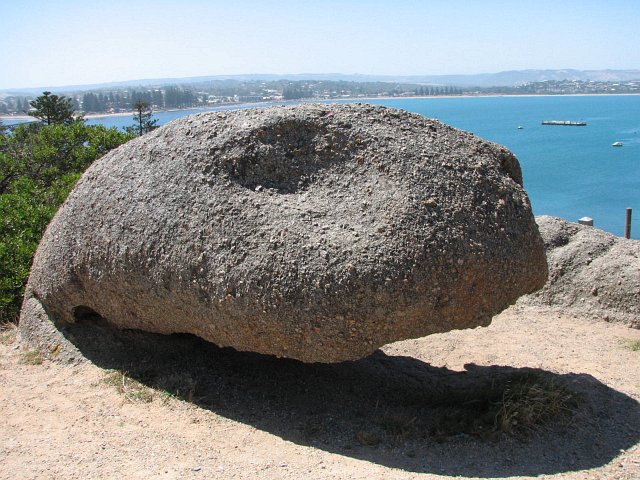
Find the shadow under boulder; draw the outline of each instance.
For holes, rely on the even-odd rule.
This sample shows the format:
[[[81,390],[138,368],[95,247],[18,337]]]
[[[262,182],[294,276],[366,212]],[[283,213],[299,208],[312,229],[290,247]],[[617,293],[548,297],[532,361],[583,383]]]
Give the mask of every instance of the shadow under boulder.
[[[466,364],[464,372],[435,367],[411,357],[389,356],[380,351],[362,360],[330,364],[313,364],[217,347],[191,335],[159,335],[136,331],[118,331],[93,320],[86,320],[63,330],[84,356],[102,368],[113,369],[162,395],[173,395],[215,413],[273,434],[292,442],[408,471],[483,477],[551,474],[599,467],[611,461],[620,451],[636,444],[640,438],[640,407],[636,401],[585,374],[558,374],[540,369]],[[519,416],[505,417],[503,409],[534,411],[542,395],[548,411],[550,402],[559,401],[561,409],[531,424],[512,422],[506,426],[500,424],[500,419],[518,420]],[[522,390],[513,395],[514,388]]]

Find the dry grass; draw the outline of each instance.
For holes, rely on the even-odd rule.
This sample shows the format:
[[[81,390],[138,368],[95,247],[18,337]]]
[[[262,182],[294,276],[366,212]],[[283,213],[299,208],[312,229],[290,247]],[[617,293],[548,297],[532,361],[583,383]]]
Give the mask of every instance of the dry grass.
[[[176,397],[192,403],[195,399],[195,394],[197,382],[190,375],[178,374],[171,374],[154,379],[153,384],[154,389],[158,390],[166,397]]]
[[[547,380],[535,375],[527,375],[509,380],[505,382],[501,400],[495,404],[496,410],[494,425],[494,430],[506,433],[514,433],[520,431],[530,431],[544,427],[549,421],[575,411],[576,403],[576,398],[570,391],[552,380]]]
[[[375,433],[367,431],[358,431],[356,434],[356,438],[362,445],[369,446],[375,446],[380,443],[380,439]]]
[[[16,323],[12,322],[6,322],[4,323],[0,323],[0,344],[5,345],[10,345],[14,343],[17,337],[18,328]]]
[[[431,438],[440,441],[462,434],[471,435],[489,439],[497,439],[504,434],[517,437],[525,437],[531,432],[543,429],[550,425],[555,425],[571,418],[578,408],[578,400],[574,394],[562,385],[536,374],[514,374],[483,387],[478,387],[462,392],[450,391],[434,404],[424,404],[422,410],[402,409],[384,414],[378,423],[381,429],[393,441],[411,440]]]
[[[390,435],[403,439],[415,437],[417,432],[416,426],[417,422],[417,417],[404,414],[390,414],[382,417],[382,428]]]
[[[118,392],[124,396],[126,400],[134,402],[149,403],[153,401],[154,397],[154,393],[152,389],[129,377],[126,372],[118,370],[108,371],[102,382],[106,384],[115,387]]]
[[[23,352],[20,357],[20,363],[24,365],[41,365],[44,360],[42,355],[39,349],[34,350],[28,350]]]
[[[121,370],[108,370],[102,382],[117,388],[116,389],[119,393],[124,395],[127,400],[131,401],[148,403],[157,398],[165,402],[172,398],[184,400],[190,402],[195,402],[200,399],[195,397],[196,387],[196,382],[191,376],[187,375],[174,373],[157,376],[153,371],[135,371],[129,372]]]
[[[629,341],[625,342],[625,347],[630,350],[635,352],[640,351],[640,340],[632,340],[634,341]]]

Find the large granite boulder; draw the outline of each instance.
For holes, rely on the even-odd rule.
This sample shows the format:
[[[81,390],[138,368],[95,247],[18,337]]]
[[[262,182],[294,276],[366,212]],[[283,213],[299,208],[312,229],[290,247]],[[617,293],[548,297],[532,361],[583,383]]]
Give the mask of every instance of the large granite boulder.
[[[526,196],[517,159],[504,148],[422,116],[371,105],[306,105],[207,113],[183,118],[134,140],[103,157],[88,169],[48,228],[35,257],[20,323],[23,338],[55,350],[54,329],[98,315],[117,329],[138,329],[158,333],[189,332],[222,346],[315,362],[333,362],[364,357],[386,343],[450,330],[490,324],[491,318],[524,294],[542,287],[548,274],[543,246]]]
[[[640,329],[640,241],[621,238],[593,227],[582,225],[551,216],[541,216],[536,218],[545,247],[549,264],[549,278],[544,287],[538,291],[521,299],[518,304],[545,307],[578,316],[622,323]]]

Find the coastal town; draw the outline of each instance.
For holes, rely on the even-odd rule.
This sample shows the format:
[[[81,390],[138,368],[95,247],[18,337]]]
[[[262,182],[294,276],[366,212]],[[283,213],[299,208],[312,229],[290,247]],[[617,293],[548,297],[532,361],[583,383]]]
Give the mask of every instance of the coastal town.
[[[383,81],[367,82],[324,80],[273,80],[269,81],[255,80],[217,80],[202,82],[130,86],[63,91],[59,91],[72,99],[75,109],[86,114],[98,113],[102,114],[126,112],[131,111],[136,102],[141,100],[149,104],[155,111],[189,108],[200,108],[250,103],[315,100],[327,100],[369,98],[504,95],[567,95],[590,94],[640,94],[640,79],[629,81],[552,80],[528,82],[513,86],[470,87],[466,86],[389,82]],[[31,108],[30,103],[38,94],[6,92],[0,95],[0,116],[24,116]]]

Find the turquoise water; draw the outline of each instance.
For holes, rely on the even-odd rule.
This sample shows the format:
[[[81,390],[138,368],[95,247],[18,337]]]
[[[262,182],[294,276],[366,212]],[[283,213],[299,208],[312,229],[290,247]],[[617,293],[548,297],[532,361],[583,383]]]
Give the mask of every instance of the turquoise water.
[[[626,207],[633,208],[632,237],[640,240],[640,96],[537,96],[525,97],[416,98],[372,100],[367,102],[406,110],[434,118],[492,141],[505,145],[517,156],[522,166],[524,182],[536,215],[547,214],[575,221],[584,216],[592,217],[597,227],[618,235],[623,235]],[[88,123],[122,127],[133,125],[132,116],[113,116],[92,118]],[[185,111],[162,112],[153,116],[162,124],[188,114],[206,111],[198,109]],[[541,125],[542,120],[580,120],[589,123],[584,127]],[[624,142],[624,147],[615,148],[610,145],[616,141]],[[255,105],[244,105],[224,108],[247,108]]]

